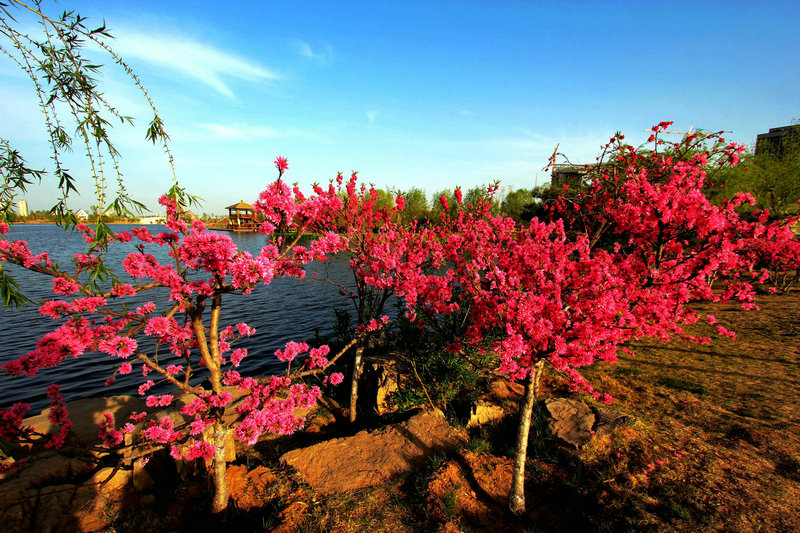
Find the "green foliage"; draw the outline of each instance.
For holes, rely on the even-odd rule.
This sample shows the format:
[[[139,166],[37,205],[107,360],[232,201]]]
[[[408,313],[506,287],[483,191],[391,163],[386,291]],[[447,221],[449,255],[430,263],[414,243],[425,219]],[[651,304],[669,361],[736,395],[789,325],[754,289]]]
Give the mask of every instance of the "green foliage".
[[[385,209],[392,209],[395,205],[395,194],[389,191],[383,189],[375,188],[378,195],[376,202],[376,208]]]
[[[17,282],[13,278],[9,276],[0,263],[0,297],[3,307],[7,308],[11,306],[18,308],[25,304],[32,303],[21,291]]]
[[[51,210],[58,222],[67,225],[72,223],[66,203],[70,193],[77,191],[76,179],[63,165],[62,155],[77,148],[86,154],[94,181],[98,212],[103,212],[110,206],[118,216],[142,211],[143,205],[128,197],[119,163],[119,154],[110,135],[112,122],[133,124],[132,118],[122,114],[107,101],[97,81],[102,67],[88,61],[82,56],[88,43],[100,48],[128,74],[150,106],[153,118],[145,136],[153,142],[160,142],[172,162],[162,121],[140,80],[106,42],[112,38],[104,24],[95,27],[87,26],[87,19],[72,11],[65,11],[58,17],[47,15],[38,1],[31,7],[19,2],[0,2],[0,51],[14,63],[30,79],[40,107],[53,162],[52,172],[58,182],[61,197]],[[7,213],[15,196],[26,189],[27,185],[41,180],[45,171],[29,167],[12,143],[13,132],[0,134],[0,213]],[[109,202],[107,178],[110,174],[116,177],[116,198]],[[74,128],[73,136],[67,133],[70,122]],[[39,33],[28,32],[28,28],[38,27]]]
[[[333,329],[333,334],[336,341],[337,345],[344,345],[355,336],[355,327],[353,326],[350,314],[346,309],[335,307],[333,308],[336,319]]]
[[[756,197],[756,209],[767,209],[778,218],[797,212],[797,202],[800,198],[800,133],[785,139],[780,152],[766,149],[757,154],[749,153],[744,154],[739,165],[722,169],[712,177],[707,185],[706,192],[712,200],[718,203],[733,196],[737,192],[749,192]]]
[[[433,194],[431,200],[431,220],[435,222],[439,221],[440,218],[443,211],[443,207],[440,199],[443,195],[446,199],[448,204],[448,212],[455,213],[456,199],[453,191],[451,190],[444,189]]]
[[[658,382],[662,385],[675,389],[682,390],[700,395],[706,394],[708,392],[706,388],[699,384],[697,384],[688,380],[680,378],[668,376],[664,376],[659,378]]]
[[[442,503],[444,512],[447,517],[452,519],[452,518],[456,517],[458,511],[457,500],[458,491],[460,486],[455,487],[449,487],[442,496]]]
[[[533,203],[533,196],[530,189],[522,189],[520,188],[505,195],[500,205],[500,212],[503,216],[512,218],[519,223],[528,220],[525,216],[527,207]]]
[[[19,1],[0,2],[0,52],[13,62],[30,80],[41,111],[53,163],[52,171],[62,195],[47,216],[66,228],[74,227],[79,221],[66,205],[69,195],[77,190],[76,180],[64,166],[63,155],[76,149],[86,155],[95,185],[96,213],[96,241],[99,250],[104,250],[113,233],[107,225],[109,211],[115,216],[134,216],[144,211],[144,205],[128,196],[119,162],[120,156],[110,135],[112,122],[133,124],[133,119],[122,114],[107,101],[97,80],[101,72],[101,66],[87,61],[83,56],[86,44],[98,47],[124,70],[150,106],[153,116],[145,135],[146,140],[161,144],[168,157],[175,184],[170,193],[185,205],[195,203],[197,199],[187,194],[178,186],[167,136],[153,102],[135,74],[107,43],[112,37],[104,24],[93,28],[87,25],[87,19],[72,11],[64,11],[58,18],[45,13],[40,2],[34,1],[33,8]],[[15,197],[43,178],[46,171],[30,167],[12,143],[13,134],[0,131],[0,220],[8,220]],[[4,306],[19,305],[27,300],[15,282],[5,273],[0,273],[0,298]],[[90,286],[115,279],[113,273],[101,264],[91,273]],[[110,201],[107,176],[116,176],[116,195]],[[71,137],[67,132],[69,124],[75,128]]]
[[[477,435],[471,437],[467,445],[467,449],[473,452],[478,453],[491,453],[492,449],[492,445],[490,441],[486,437],[482,435]]]
[[[489,353],[475,348],[467,347],[461,356],[448,352],[446,348],[450,342],[439,333],[420,329],[403,318],[397,320],[394,344],[412,366],[419,379],[394,393],[393,400],[401,410],[421,405],[428,404],[428,398],[439,408],[446,411],[456,399],[466,400],[477,394],[478,383],[495,361]]]
[[[470,188],[464,195],[463,202],[467,206],[471,205],[476,206],[480,203],[478,202],[485,203],[488,201],[493,202],[490,209],[491,215],[498,215],[500,212],[500,204],[496,201],[494,197],[489,197],[488,193],[490,186],[485,184]],[[493,185],[497,186],[497,182]]]
[[[547,220],[550,215],[549,209],[559,198],[564,197],[568,198],[576,195],[582,188],[575,184],[569,184],[566,188],[562,185],[553,185],[548,183],[536,187],[531,190],[531,195],[532,201],[524,206],[520,216],[524,220],[529,220],[533,218],[537,218],[541,220]]]
[[[18,152],[12,148],[8,141],[0,136],[0,177],[3,181],[0,185],[0,221],[14,221],[10,218],[13,214],[11,209],[17,192],[24,192],[27,186],[36,181],[40,181],[43,171],[30,168]]]
[[[402,212],[402,222],[409,223],[415,220],[425,220],[430,214],[429,204],[425,196],[425,192],[418,188],[413,188],[406,192],[401,193],[405,201],[405,206]]]

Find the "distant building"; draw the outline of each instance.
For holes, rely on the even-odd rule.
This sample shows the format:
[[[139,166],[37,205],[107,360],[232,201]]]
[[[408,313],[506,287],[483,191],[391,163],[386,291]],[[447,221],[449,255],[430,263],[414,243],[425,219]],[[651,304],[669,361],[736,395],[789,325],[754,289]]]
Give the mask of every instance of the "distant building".
[[[166,222],[164,216],[160,214],[150,216],[142,217],[138,218],[138,224],[150,225],[163,224]]]
[[[226,207],[229,211],[227,231],[256,231],[258,228],[258,223],[253,206],[242,201]]]
[[[783,156],[788,145],[792,143],[796,145],[800,144],[800,124],[792,125],[774,128],[770,128],[768,132],[757,135],[755,150],[755,154],[771,153],[779,157]]]
[[[78,211],[74,213],[77,219],[81,220],[85,220],[88,219],[89,215],[84,209],[79,209]]]
[[[588,164],[566,164],[556,164],[551,173],[551,186],[558,186],[578,182],[592,171],[598,168],[598,163]]]
[[[27,217],[29,213],[28,212],[27,200],[21,199],[18,202],[18,213],[20,217]]]

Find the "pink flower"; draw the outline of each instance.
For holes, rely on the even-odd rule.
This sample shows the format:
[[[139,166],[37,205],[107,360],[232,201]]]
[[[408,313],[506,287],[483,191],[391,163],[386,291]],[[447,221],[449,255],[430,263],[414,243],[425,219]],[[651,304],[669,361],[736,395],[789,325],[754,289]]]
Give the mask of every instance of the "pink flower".
[[[147,397],[146,402],[147,407],[166,407],[170,405],[173,400],[173,396],[168,394],[169,395],[164,395],[156,396],[152,395]]]
[[[230,357],[231,363],[234,367],[238,367],[241,362],[247,354],[247,350],[243,348],[239,348],[232,352]]]
[[[255,333],[255,329],[251,327],[245,323],[238,323],[234,326],[237,328],[239,335],[246,336],[250,336]]]
[[[148,380],[148,381],[140,385],[138,389],[138,393],[143,396],[155,383],[151,380]]]
[[[189,460],[198,459],[200,458],[208,460],[212,459],[216,448],[210,443],[203,441],[193,441],[188,447],[187,451],[185,452],[184,457]]]
[[[76,283],[74,281],[59,277],[55,277],[52,281],[53,292],[57,294],[66,295],[76,292],[80,290],[80,286]]]
[[[285,346],[285,350],[276,350],[275,354],[278,359],[283,362],[287,362],[293,360],[297,356],[309,350],[308,344],[304,342],[298,343],[294,341],[289,341]]]
[[[128,284],[115,284],[112,289],[112,294],[119,297],[126,296],[134,296],[135,292],[134,288]]]
[[[204,432],[207,428],[211,426],[214,422],[213,418],[204,418],[197,416],[189,425],[189,431],[190,435],[198,435]]]
[[[183,369],[183,365],[176,365],[172,364],[167,366],[166,371],[168,375],[172,375],[172,376],[176,375],[182,371]]]
[[[288,169],[288,161],[285,157],[281,156],[277,156],[277,157],[274,163],[279,171],[279,177]]]
[[[333,385],[337,385],[343,382],[344,377],[342,373],[332,373],[327,378],[328,382]]]
[[[124,438],[123,431],[114,429],[115,422],[114,419],[113,414],[107,412],[103,414],[104,418],[100,423],[100,431],[98,432],[98,436],[102,441],[104,446],[111,447],[118,445],[122,442]]]

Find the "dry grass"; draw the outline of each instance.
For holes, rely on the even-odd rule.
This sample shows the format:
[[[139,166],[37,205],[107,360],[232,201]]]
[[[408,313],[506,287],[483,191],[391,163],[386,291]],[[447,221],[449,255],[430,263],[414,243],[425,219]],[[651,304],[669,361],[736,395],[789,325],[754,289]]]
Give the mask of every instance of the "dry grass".
[[[637,456],[625,456],[627,449],[613,452],[621,454],[618,466],[627,463],[628,482],[619,484],[620,495],[639,508],[642,524],[659,530],[800,531],[800,419],[798,395],[800,388],[800,295],[796,294],[763,297],[760,311],[745,312],[734,306],[705,307],[706,311],[713,312],[724,326],[737,332],[737,339],[715,338],[710,345],[701,346],[681,340],[665,344],[647,341],[634,346],[636,357],[623,357],[618,364],[594,368],[586,375],[615,397],[615,407],[636,415],[642,421],[640,434],[628,443],[639,448]],[[588,463],[602,464],[603,458],[586,456]],[[694,333],[710,334],[699,326]]]
[[[800,293],[763,297],[761,311],[745,312],[733,306],[708,307],[724,326],[737,332],[737,339],[716,338],[706,347],[678,340],[665,344],[649,341],[633,346],[636,357],[623,357],[616,365],[600,365],[584,373],[598,389],[614,395],[613,408],[635,415],[638,421],[590,444],[578,453],[559,448],[547,435],[542,416],[534,424],[526,487],[528,515],[518,522],[499,506],[496,491],[508,473],[496,465],[508,463],[515,426],[513,418],[493,433],[473,432],[470,449],[457,457],[436,458],[425,471],[383,486],[322,499],[271,459],[265,459],[277,478],[272,486],[264,488],[263,507],[229,514],[227,524],[243,531],[328,531],[343,532],[484,531],[487,523],[486,512],[476,513],[474,509],[496,509],[491,528],[501,531],[800,531],[800,323]],[[154,523],[147,521],[150,532],[160,530]],[[120,522],[116,531],[133,531]],[[493,482],[490,465],[499,473]],[[699,327],[694,333],[711,334]]]

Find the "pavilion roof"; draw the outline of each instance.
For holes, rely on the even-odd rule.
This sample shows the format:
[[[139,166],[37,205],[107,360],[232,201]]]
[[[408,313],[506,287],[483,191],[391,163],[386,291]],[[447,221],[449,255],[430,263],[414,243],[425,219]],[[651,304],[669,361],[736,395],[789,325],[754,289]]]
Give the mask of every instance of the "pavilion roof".
[[[232,209],[245,210],[254,210],[253,206],[243,201],[240,201],[239,203],[228,206],[225,208],[230,210]]]

